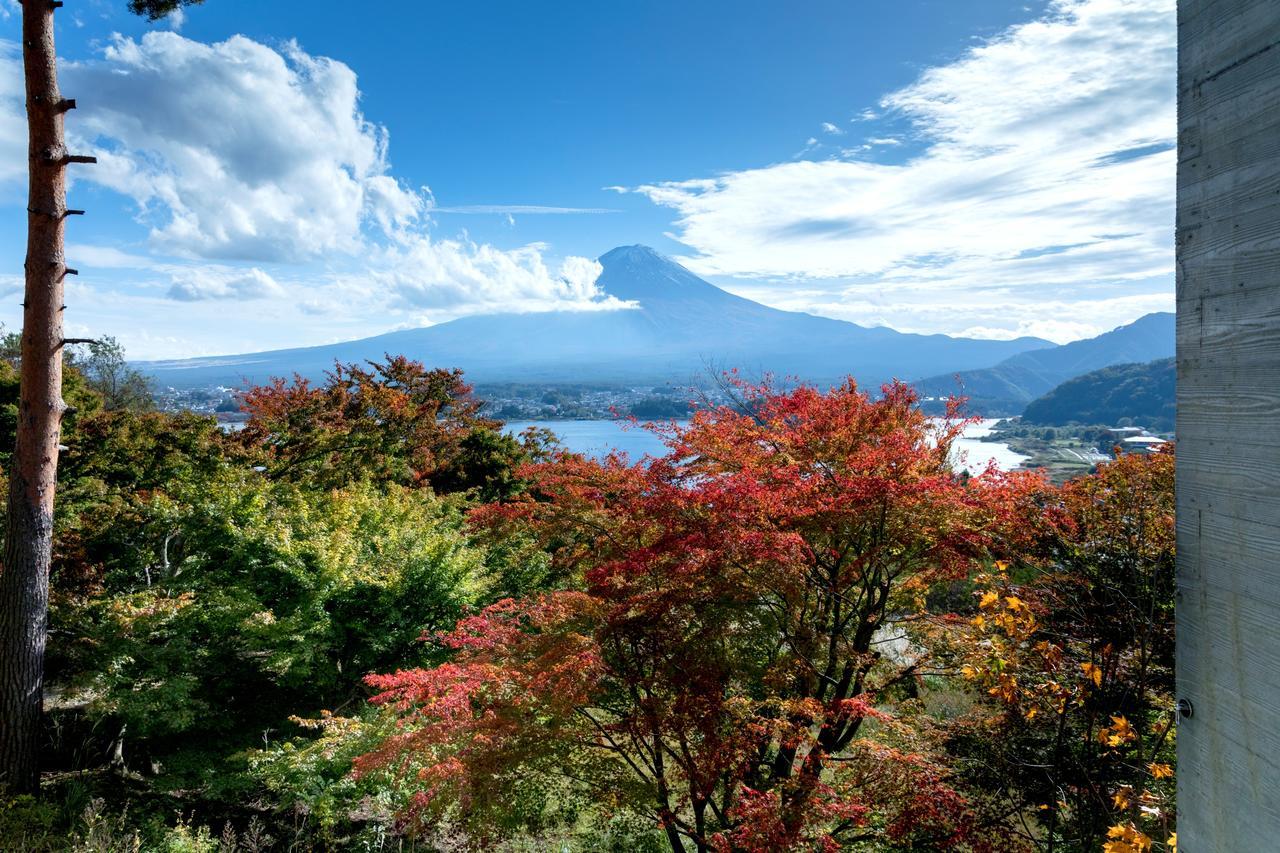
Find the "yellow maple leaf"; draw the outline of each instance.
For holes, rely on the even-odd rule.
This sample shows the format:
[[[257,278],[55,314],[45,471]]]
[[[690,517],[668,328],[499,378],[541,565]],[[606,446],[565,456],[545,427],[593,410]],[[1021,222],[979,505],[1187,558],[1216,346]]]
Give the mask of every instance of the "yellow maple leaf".
[[[1177,853],[1177,833],[1173,832],[1165,842],[1169,849],[1170,853]]]
[[[1171,778],[1174,774],[1172,767],[1170,765],[1162,763],[1149,763],[1148,768],[1153,778],[1158,779]]]
[[[997,592],[989,590],[982,595],[980,602],[980,607],[985,608],[992,606],[998,602],[1000,597]]]
[[[1079,664],[1082,670],[1087,678],[1093,681],[1094,685],[1100,687],[1103,674],[1101,668],[1090,662]]]
[[[1111,715],[1112,725],[1108,727],[1104,727],[1099,731],[1098,739],[1110,747],[1117,747],[1137,739],[1137,733],[1123,715]]]
[[[1104,853],[1144,853],[1151,850],[1153,840],[1130,823],[1111,826],[1107,834],[1112,840],[1103,845]]]
[[[1016,596],[1006,596],[1006,601],[1008,609],[1015,611],[1019,610],[1024,606],[1022,601]]]
[[[1131,804],[1130,796],[1133,790],[1127,786],[1119,789],[1113,796],[1113,803],[1116,808],[1122,810],[1129,808]]]

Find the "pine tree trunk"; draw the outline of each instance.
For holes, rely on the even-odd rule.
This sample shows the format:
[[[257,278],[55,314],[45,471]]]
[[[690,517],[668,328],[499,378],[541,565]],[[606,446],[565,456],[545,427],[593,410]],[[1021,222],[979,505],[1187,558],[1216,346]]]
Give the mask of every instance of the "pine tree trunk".
[[[24,312],[21,349],[20,394],[16,447],[9,475],[9,492],[4,560],[0,573],[0,783],[17,793],[38,791],[43,694],[43,661],[45,649],[54,500],[61,422],[66,406],[62,400],[62,323],[64,263],[65,171],[69,161],[63,130],[63,115],[74,104],[63,100],[57,88],[53,17],[56,4],[47,0],[24,0],[22,16],[24,64],[29,128],[29,200]]]

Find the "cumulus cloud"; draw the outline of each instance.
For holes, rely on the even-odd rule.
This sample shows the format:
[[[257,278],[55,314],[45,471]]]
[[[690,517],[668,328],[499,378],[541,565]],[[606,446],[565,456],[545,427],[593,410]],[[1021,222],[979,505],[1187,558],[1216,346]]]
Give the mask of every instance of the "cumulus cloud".
[[[205,266],[177,268],[170,273],[171,285],[168,291],[169,298],[181,301],[234,300],[257,300],[283,296],[285,291],[270,275],[258,268],[244,270]]]
[[[942,304],[958,288],[1001,287],[1007,300],[1036,299],[1043,286],[1147,280],[1164,292],[1172,290],[1176,47],[1174,0],[1055,0],[1044,18],[1014,27],[971,49],[954,62],[927,70],[910,86],[887,95],[863,120],[889,115],[910,127],[921,151],[903,163],[881,164],[851,151],[839,159],[782,163],[708,178],[644,185],[636,190],[678,213],[675,237],[696,251],[687,261],[702,273],[750,277],[843,279],[846,284],[926,288]],[[866,287],[849,286],[847,299],[860,299]]]
[[[370,291],[364,305],[385,310],[427,306],[455,311],[619,307],[597,291],[593,263],[572,257],[555,266],[542,258],[548,248],[535,244],[508,251],[466,240],[438,239],[431,231],[435,206],[429,188],[413,188],[391,172],[388,131],[361,113],[356,73],[342,62],[310,55],[292,41],[276,49],[242,36],[207,45],[170,32],[151,31],[138,40],[116,35],[97,59],[65,64],[64,89],[95,93],[82,101],[72,130],[99,158],[98,167],[79,175],[134,199],[140,220],[150,228],[150,246],[156,254],[225,264],[177,267],[166,293],[181,301],[278,298],[286,292],[313,311],[328,305],[341,311],[341,299],[330,294],[304,294],[280,285],[264,269],[229,266],[231,262],[322,265],[345,272],[322,278],[313,289],[348,288],[358,280]],[[601,212],[564,208],[493,205],[492,212],[549,213]]]
[[[191,257],[272,261],[308,259],[333,251],[356,251],[364,219],[391,224],[413,217],[422,203],[387,174],[387,133],[359,112],[356,74],[341,62],[310,56],[290,42],[280,52],[239,35],[210,46],[170,32],[150,31],[137,41],[116,35],[99,60],[65,64],[63,88],[95,93],[92,99],[83,99],[73,130],[94,144],[101,163],[85,179],[102,183],[137,200],[152,228],[152,242],[163,251]]]
[[[597,261],[571,256],[552,268],[544,257],[545,245],[534,244],[513,250],[502,250],[465,240],[402,240],[380,250],[365,278],[380,292],[394,294],[396,307],[426,311],[435,318],[499,311],[535,311],[556,308],[575,310],[614,310],[628,307],[627,303],[602,295],[596,283],[602,269]]]

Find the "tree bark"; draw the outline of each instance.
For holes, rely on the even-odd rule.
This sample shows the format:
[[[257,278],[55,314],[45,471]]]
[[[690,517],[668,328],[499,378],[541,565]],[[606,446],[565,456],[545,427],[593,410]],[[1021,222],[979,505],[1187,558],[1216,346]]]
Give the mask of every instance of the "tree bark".
[[[0,782],[14,792],[36,792],[39,786],[39,760],[43,703],[43,670],[46,635],[55,489],[61,425],[66,406],[62,399],[62,325],[64,262],[65,172],[69,159],[64,140],[63,115],[74,104],[63,100],[57,88],[53,17],[56,4],[47,0],[24,0],[22,16],[24,66],[29,130],[29,200],[24,312],[21,347],[20,394],[16,447],[10,472],[4,563],[0,570]]]

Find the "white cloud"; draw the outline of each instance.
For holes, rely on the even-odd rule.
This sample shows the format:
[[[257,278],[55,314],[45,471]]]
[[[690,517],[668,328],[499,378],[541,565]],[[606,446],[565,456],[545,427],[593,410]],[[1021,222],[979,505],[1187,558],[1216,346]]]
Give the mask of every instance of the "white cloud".
[[[133,197],[143,209],[155,247],[180,256],[274,261],[307,259],[335,251],[355,251],[361,243],[361,224],[366,220],[391,223],[412,215],[421,202],[387,175],[387,132],[366,120],[359,110],[355,72],[340,62],[310,56],[290,42],[279,52],[240,35],[210,46],[168,32],[151,31],[138,41],[116,35],[99,60],[64,65],[64,89],[94,93],[82,100],[72,131],[95,142],[100,164],[82,176]]]
[[[523,215],[548,215],[611,214],[622,213],[620,209],[606,208],[584,208],[538,205],[498,204],[481,205],[432,206],[429,213],[470,214]]]
[[[1046,286],[1145,281],[1151,292],[1172,293],[1176,47],[1174,0],[1055,0],[1045,18],[1012,28],[948,64],[927,70],[915,83],[882,99],[878,109],[910,124],[923,151],[904,163],[889,165],[858,158],[789,162],[702,179],[646,185],[637,190],[679,214],[674,237],[696,250],[689,264],[705,274],[801,279],[844,278],[849,285],[844,300],[854,304],[871,287],[916,288],[949,306],[958,288],[1002,287],[1007,301],[1034,304]]]
[[[235,300],[256,300],[284,296],[284,290],[270,275],[258,268],[251,268],[247,270],[207,266],[177,268],[170,273],[171,285],[168,291],[169,298],[180,301]]]
[[[103,269],[146,269],[154,266],[154,261],[146,257],[129,253],[114,247],[88,244],[71,243],[66,246],[66,256],[72,262],[88,267]]]
[[[1088,287],[1047,287],[1038,292],[1035,299],[1021,299],[1015,288],[996,286],[957,287],[941,293],[929,285],[872,287],[809,279],[782,287],[771,281],[732,286],[734,293],[788,310],[806,311],[870,326],[885,326],[909,333],[942,333],[980,338],[1005,339],[1031,335],[1060,343],[1101,334],[1150,312],[1175,310],[1173,291],[1144,292],[1145,283],[1099,285]]]
[[[27,130],[25,116],[23,78],[20,47],[17,43],[0,39],[0,188],[11,191],[20,186],[27,174]]]
[[[823,122],[821,126],[823,131],[828,134],[835,135],[844,135],[844,130],[843,130],[832,122]]]
[[[537,311],[555,309],[586,310],[613,310],[627,307],[626,303],[602,295],[595,282],[602,270],[598,262],[579,257],[568,257],[553,271],[544,257],[545,246],[537,244],[506,251],[464,240],[429,240],[420,238],[401,240],[382,249],[371,262],[371,271],[364,276],[381,292],[395,294],[395,307],[425,310],[436,320],[467,314],[501,311]]]
[[[602,297],[594,283],[598,270],[583,259],[567,258],[557,267],[543,259],[547,247],[535,244],[508,251],[466,240],[439,239],[430,232],[435,203],[428,188],[414,189],[392,173],[388,153],[389,132],[362,115],[355,71],[338,61],[309,55],[293,42],[277,50],[239,35],[214,45],[197,42],[171,32],[153,31],[136,40],[116,35],[97,60],[64,64],[64,89],[94,94],[82,99],[73,127],[78,150],[92,149],[99,166],[77,174],[131,198],[150,231],[149,244],[155,254],[222,264],[176,267],[165,292],[176,301],[289,298],[311,310],[351,311],[347,290],[363,281],[362,312],[380,330],[427,306],[438,311],[586,309],[621,307]],[[231,262],[304,266],[315,272],[310,289],[298,284],[282,285],[265,269],[233,266]],[[492,205],[486,211],[505,213],[566,213],[598,211],[548,207]],[[93,257],[106,267],[137,263],[99,251]]]

